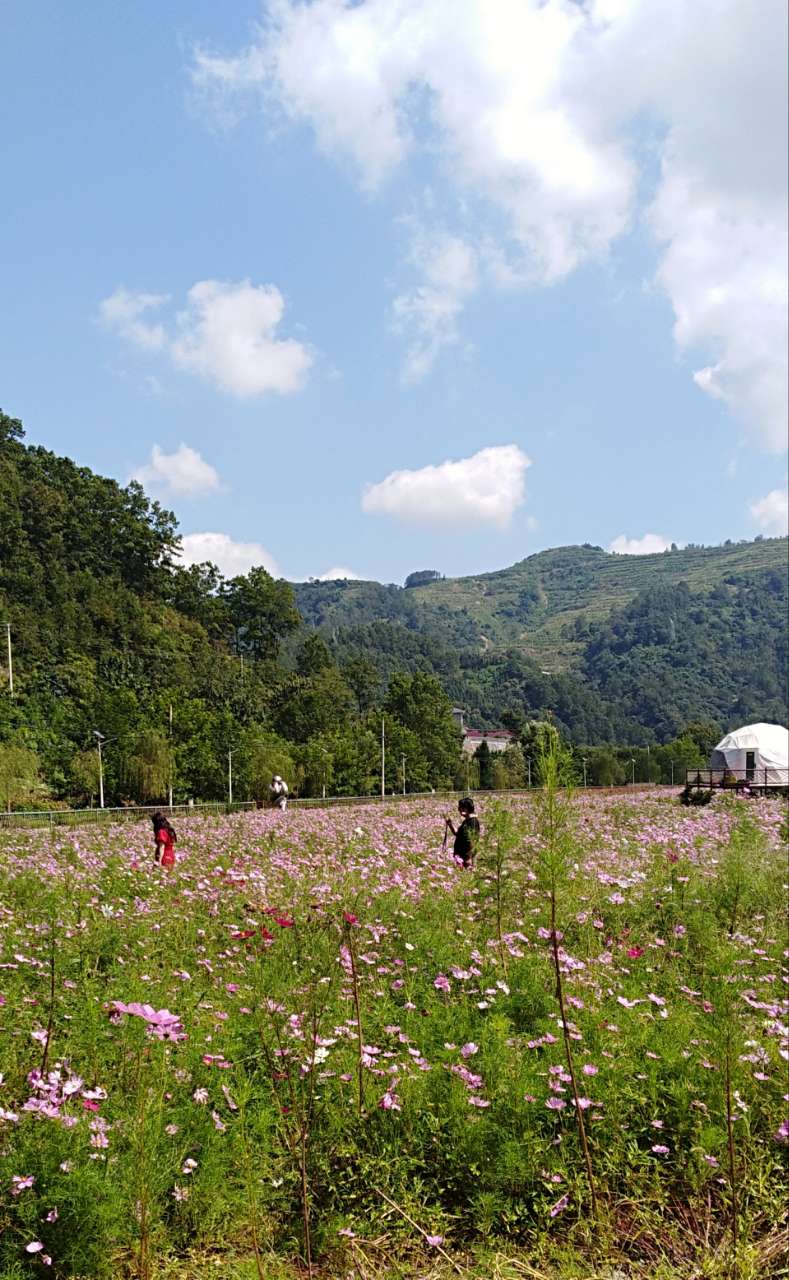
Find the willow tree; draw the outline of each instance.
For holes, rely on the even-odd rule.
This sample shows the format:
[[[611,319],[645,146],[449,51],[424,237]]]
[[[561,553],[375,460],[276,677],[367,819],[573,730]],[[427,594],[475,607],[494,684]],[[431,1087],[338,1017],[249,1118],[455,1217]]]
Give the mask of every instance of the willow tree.
[[[10,812],[13,806],[28,800],[40,785],[38,756],[34,751],[26,747],[12,743],[0,744],[0,795],[6,811]]]
[[[167,795],[173,779],[173,756],[170,742],[167,736],[157,729],[144,730],[136,737],[133,748],[124,760],[123,779],[125,784],[138,800],[142,802],[163,800]]]

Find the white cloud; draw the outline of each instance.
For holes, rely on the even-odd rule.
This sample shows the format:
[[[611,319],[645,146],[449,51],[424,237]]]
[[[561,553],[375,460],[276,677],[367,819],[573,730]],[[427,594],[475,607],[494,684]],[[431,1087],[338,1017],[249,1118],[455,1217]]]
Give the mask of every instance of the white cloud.
[[[217,470],[204,460],[200,453],[182,442],[174,452],[168,455],[157,445],[153,445],[150,462],[140,467],[134,472],[133,477],[148,488],[180,496],[193,497],[218,491],[222,487]]]
[[[514,513],[525,501],[525,472],[532,462],[516,444],[486,448],[466,459],[427,466],[418,470],[393,471],[379,483],[367,486],[362,496],[362,508],[367,514],[387,515],[405,523],[434,525],[489,524],[502,530],[508,526]]]
[[[146,349],[165,351],[177,367],[196,374],[242,399],[274,392],[285,395],[301,389],[314,359],[307,346],[296,340],[277,336],[286,303],[275,284],[255,285],[249,281],[229,282],[206,280],[194,284],[187,294],[186,305],[169,328],[163,323],[152,325],[141,319],[150,309],[159,308],[169,300],[166,295],[134,294],[121,287],[100,304],[100,320],[127,340]]]
[[[273,556],[259,542],[237,542],[224,533],[212,532],[186,534],[182,538],[182,563],[186,566],[208,562],[215,564],[226,578],[245,574],[253,567],[263,567],[274,577],[280,577],[280,570]]]
[[[197,54],[194,71],[197,83],[221,92],[252,91],[266,113],[310,126],[321,150],[350,164],[366,189],[374,189],[415,154],[427,155],[442,167],[435,189],[449,190],[448,207],[463,209],[464,231],[457,234],[493,285],[510,288],[549,284],[604,253],[637,217],[642,191],[650,203],[646,223],[660,252],[656,279],[674,308],[676,346],[694,360],[698,387],[721,400],[767,450],[784,448],[787,398],[785,0],[528,0],[311,0],[275,0],[259,36],[237,58]],[[427,371],[441,347],[457,341],[459,315],[474,285],[438,285],[425,276],[423,284],[400,292],[394,308],[410,342],[405,373],[412,380]]]
[[[360,575],[346,567],[338,566],[328,569],[328,570],[319,576],[317,580],[322,582],[340,580],[362,580]]]
[[[278,339],[276,333],[284,313],[284,299],[275,285],[254,286],[247,280],[233,285],[206,279],[189,289],[187,307],[178,317],[179,333],[170,346],[176,365],[197,373],[241,398],[260,395],[271,391],[287,394],[301,389],[312,360],[306,346],[292,339]]]
[[[627,224],[635,174],[624,150],[602,133],[594,109],[564,89],[565,60],[587,20],[581,7],[558,0],[498,0],[495,5],[482,0],[369,0],[357,5],[338,0],[315,0],[309,5],[279,0],[259,40],[236,59],[197,53],[194,72],[198,86],[223,91],[259,89],[268,112],[277,107],[284,117],[309,123],[322,150],[350,162],[365,187],[373,190],[416,149],[427,125],[432,146],[440,145],[461,190],[488,198],[506,218],[513,238],[529,256],[532,280],[559,279],[585,258],[599,254]]]
[[[118,332],[129,341],[144,348],[154,350],[163,348],[167,341],[166,331],[161,323],[151,325],[141,318],[149,311],[157,310],[169,301],[169,295],[130,291],[120,285],[112,294],[100,303],[99,314],[102,324]]]
[[[765,530],[776,535],[786,535],[789,531],[789,491],[776,489],[749,505],[749,513],[752,519]]]
[[[608,549],[610,552],[622,555],[645,555],[661,553],[669,549],[675,540],[659,534],[647,533],[640,538],[628,538],[623,534],[610,541]],[[685,545],[679,542],[678,546]]]
[[[412,384],[422,379],[431,369],[442,348],[456,343],[459,337],[457,323],[467,299],[476,290],[478,282],[477,257],[472,246],[458,237],[449,234],[420,231],[415,237],[412,247],[412,260],[423,278],[421,283],[411,290],[400,294],[394,299],[392,310],[394,327],[408,338],[409,344],[403,368],[403,382]]]

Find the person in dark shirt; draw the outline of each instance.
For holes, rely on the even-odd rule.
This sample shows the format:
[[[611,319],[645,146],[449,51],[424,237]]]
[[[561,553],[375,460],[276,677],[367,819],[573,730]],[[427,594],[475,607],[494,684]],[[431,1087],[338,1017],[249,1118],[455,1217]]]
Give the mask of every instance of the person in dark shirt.
[[[462,820],[456,828],[449,816],[445,816],[446,831],[451,831],[454,837],[453,853],[462,863],[465,868],[472,867],[481,828],[479,821],[474,815],[474,801],[469,796],[459,800],[458,809]]]

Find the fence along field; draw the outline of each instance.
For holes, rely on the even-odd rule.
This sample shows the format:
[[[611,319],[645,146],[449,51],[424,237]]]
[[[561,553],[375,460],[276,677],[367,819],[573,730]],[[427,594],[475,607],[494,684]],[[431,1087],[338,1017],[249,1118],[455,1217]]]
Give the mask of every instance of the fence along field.
[[[473,872],[464,872],[442,848],[442,802],[195,818],[182,826],[174,872],[153,865],[150,823],[71,831],[0,832],[0,1273],[5,1277],[204,1276],[581,1276],[777,1275],[785,1243],[782,1162],[786,1142],[785,819],[781,802],[725,799],[703,810],[686,810],[666,796],[565,796],[550,787],[539,799],[491,800],[482,809],[484,840]]]

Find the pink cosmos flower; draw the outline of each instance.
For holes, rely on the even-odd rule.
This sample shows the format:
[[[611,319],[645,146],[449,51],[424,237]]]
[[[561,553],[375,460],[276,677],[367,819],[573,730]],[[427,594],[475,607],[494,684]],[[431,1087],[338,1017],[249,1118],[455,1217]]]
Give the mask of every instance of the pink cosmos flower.
[[[451,986],[448,978],[441,972],[434,980],[433,984],[436,989],[448,993],[451,991]]]
[[[171,1013],[168,1009],[156,1010],[150,1005],[138,1002],[125,1003],[120,1001],[113,1001],[111,1007],[116,1014],[125,1014],[141,1018],[146,1022],[149,1032],[157,1038],[177,1041],[187,1038],[178,1014]]]
[[[582,1069],[584,1075],[589,1076],[594,1076],[598,1074],[599,1068],[591,1063],[585,1063]]]
[[[554,1096],[553,1096],[546,1100],[546,1108],[557,1111],[566,1108],[566,1102],[564,1099]]]
[[[569,1196],[565,1194],[550,1207],[549,1214],[552,1219],[562,1212],[568,1207],[569,1201]]]
[[[36,1178],[32,1175],[18,1176],[20,1175],[13,1175],[11,1180],[12,1184],[11,1195],[18,1196],[22,1191],[32,1188]]]
[[[473,1042],[469,1042],[461,1046],[460,1053],[463,1058],[467,1058],[476,1054],[478,1051],[479,1046]]]
[[[668,1146],[661,1144],[654,1144],[651,1148],[652,1152],[659,1155],[663,1155],[668,1154],[669,1150]]]
[[[444,1237],[440,1235],[426,1235],[425,1238],[427,1244],[432,1247],[438,1247],[442,1245],[444,1241]]]
[[[491,1105],[489,1101],[476,1095],[472,1095],[468,1099],[469,1104],[481,1109],[487,1108]]]

